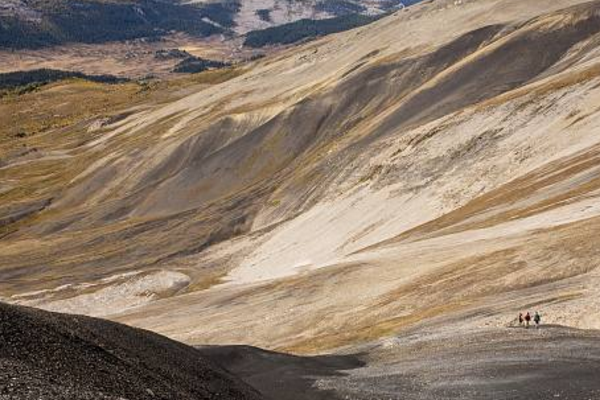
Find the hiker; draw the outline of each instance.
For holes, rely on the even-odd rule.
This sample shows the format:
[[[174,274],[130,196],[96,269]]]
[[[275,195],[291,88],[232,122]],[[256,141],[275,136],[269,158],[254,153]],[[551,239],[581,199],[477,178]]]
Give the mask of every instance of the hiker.
[[[526,328],[528,329],[530,325],[531,317],[531,315],[528,311],[525,316]]]
[[[539,327],[541,320],[541,315],[536,311],[533,319],[536,325],[536,328],[540,328]]]
[[[524,318],[523,319],[523,314],[521,313],[520,312],[518,318],[519,326],[523,326]]]

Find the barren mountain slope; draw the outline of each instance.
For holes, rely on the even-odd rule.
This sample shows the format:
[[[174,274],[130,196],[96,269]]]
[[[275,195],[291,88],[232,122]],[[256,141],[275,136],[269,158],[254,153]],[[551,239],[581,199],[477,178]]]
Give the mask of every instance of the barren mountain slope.
[[[598,165],[600,102],[600,3],[571,0],[476,0],[457,2],[440,0],[403,11],[365,27],[326,38],[255,63],[234,78],[177,100],[125,110],[104,121],[87,120],[7,144],[0,176],[1,225],[4,232],[0,254],[0,294],[9,301],[105,316],[150,329],[193,343],[247,343],[308,353],[388,335],[418,323],[452,315],[464,316],[463,325],[505,325],[518,308],[540,306],[548,320],[583,327],[600,327],[593,310],[598,304]],[[35,154],[22,155],[20,145],[36,146]]]
[[[97,319],[51,313],[28,308],[11,306],[0,303],[0,389],[2,398],[7,400],[44,399],[54,400],[65,399],[73,400],[96,399],[114,400],[123,399],[204,399],[257,400],[262,398],[257,391],[211,361],[194,348],[173,341],[152,333]]]

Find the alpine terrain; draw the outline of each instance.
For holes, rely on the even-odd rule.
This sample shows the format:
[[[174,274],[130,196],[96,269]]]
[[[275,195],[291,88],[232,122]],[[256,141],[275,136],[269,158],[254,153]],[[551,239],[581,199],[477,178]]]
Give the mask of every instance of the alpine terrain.
[[[0,398],[55,398],[31,386],[59,388],[60,393],[100,393],[107,398],[148,399],[147,388],[159,398],[306,399],[600,399],[600,0],[430,0],[392,12],[365,25],[177,79],[143,81],[71,76],[33,87],[10,88],[0,99],[0,297],[0,393]],[[135,385],[124,391],[115,386],[122,365],[137,366],[126,375]],[[33,376],[20,391],[1,390],[25,370]],[[528,312],[541,314],[541,326],[527,329],[516,318]],[[62,368],[51,358],[60,352],[87,369]],[[41,366],[32,366],[31,351],[49,354]],[[259,6],[250,1],[241,5],[240,18]],[[94,370],[103,371],[107,384],[87,378]],[[61,372],[71,383],[56,384]],[[225,386],[229,392],[209,397]],[[266,0],[261,8],[276,7]]]

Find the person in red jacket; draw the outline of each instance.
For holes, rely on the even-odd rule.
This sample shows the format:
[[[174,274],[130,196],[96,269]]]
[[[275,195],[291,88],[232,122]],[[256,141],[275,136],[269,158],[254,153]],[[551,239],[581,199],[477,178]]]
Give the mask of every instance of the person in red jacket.
[[[529,328],[530,324],[532,317],[531,319],[531,315],[528,311],[525,316],[525,321],[527,330]]]

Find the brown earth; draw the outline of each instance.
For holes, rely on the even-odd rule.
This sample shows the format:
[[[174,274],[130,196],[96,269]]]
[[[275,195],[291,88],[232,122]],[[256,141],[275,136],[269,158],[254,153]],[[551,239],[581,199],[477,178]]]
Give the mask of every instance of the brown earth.
[[[0,295],[10,302],[101,316],[159,332],[192,344],[247,344],[302,353],[315,353],[387,337],[440,318],[465,315],[461,328],[479,326],[504,327],[518,310],[538,306],[550,322],[580,328],[599,328],[598,307],[598,161],[600,114],[600,2],[577,0],[473,0],[459,2],[440,0],[426,3],[349,32],[338,34],[236,68],[141,88],[134,83],[112,88],[78,82],[56,84],[19,98],[2,100],[2,116],[21,115],[2,130],[0,181]]]

